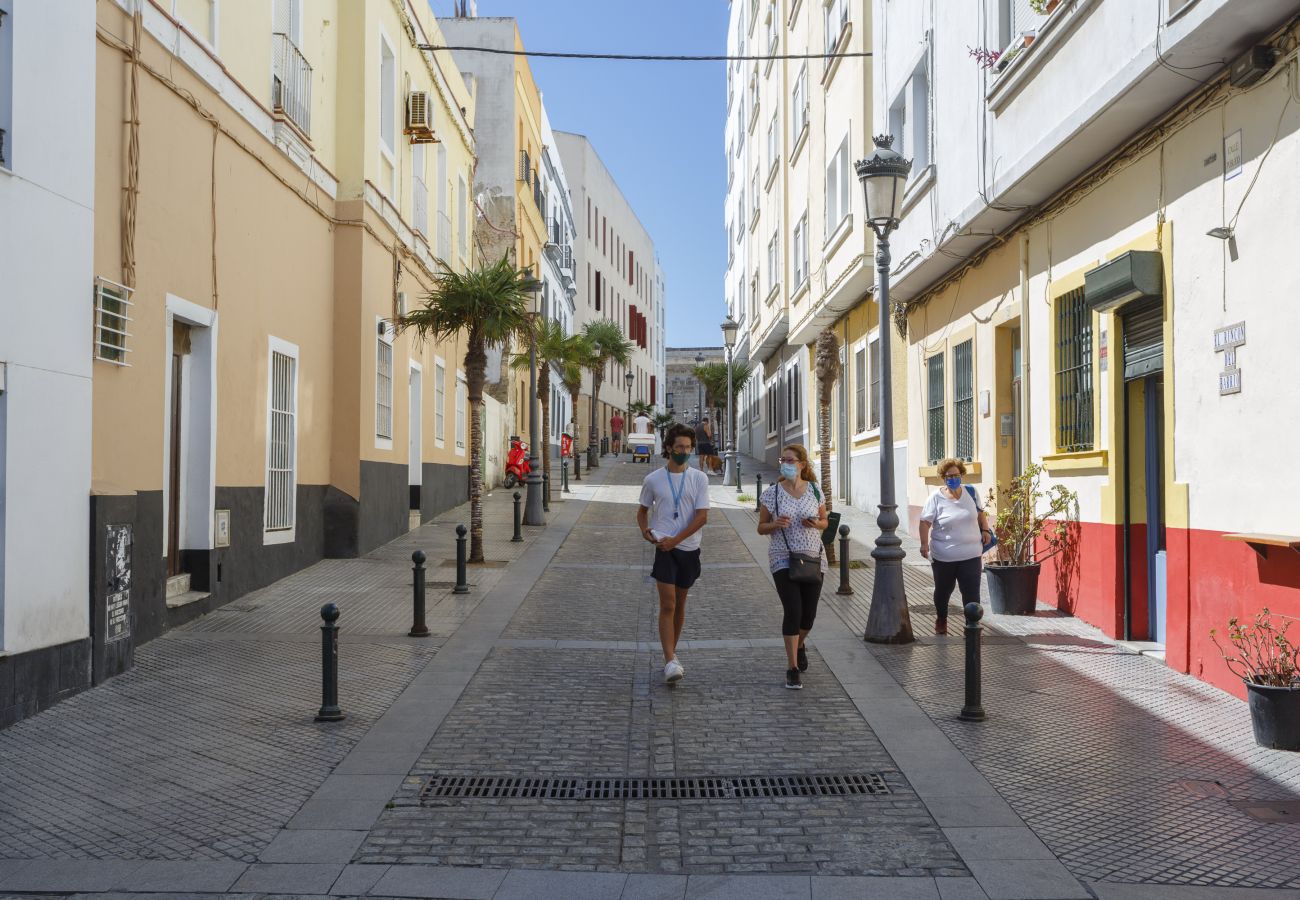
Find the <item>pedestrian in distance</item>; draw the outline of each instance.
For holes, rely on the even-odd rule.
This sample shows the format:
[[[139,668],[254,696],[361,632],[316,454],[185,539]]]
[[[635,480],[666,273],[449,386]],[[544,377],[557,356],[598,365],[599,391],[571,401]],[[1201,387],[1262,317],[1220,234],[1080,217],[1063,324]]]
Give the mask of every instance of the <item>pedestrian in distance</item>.
[[[809,669],[805,641],[814,623],[827,564],[820,535],[828,526],[826,509],[806,449],[800,445],[788,445],[780,452],[780,479],[764,491],[760,498],[758,534],[769,536],[769,563],[777,593],[783,609],[782,632],[787,658],[786,689],[802,689],[802,673]]]
[[[644,539],[656,546],[651,575],[656,583],[659,601],[658,627],[664,659],[664,676],[667,683],[679,682],[686,672],[677,657],[676,648],[682,632],[688,593],[701,573],[701,530],[707,522],[709,505],[709,486],[707,476],[688,465],[695,447],[694,430],[687,426],[674,424],[668,431],[663,452],[669,464],[652,472],[644,479],[636,519]]]
[[[618,455],[620,451],[622,432],[624,424],[624,420],[621,414],[616,411],[610,419],[611,439],[611,450],[613,454]]]
[[[950,458],[943,460],[937,468],[944,483],[930,495],[922,509],[919,531],[921,556],[931,560],[934,585],[934,602],[936,611],[935,634],[947,635],[948,603],[955,585],[959,586],[963,605],[979,602],[979,587],[983,553],[992,543],[993,535],[989,528],[985,511],[974,488],[961,482],[967,470],[960,459]]]

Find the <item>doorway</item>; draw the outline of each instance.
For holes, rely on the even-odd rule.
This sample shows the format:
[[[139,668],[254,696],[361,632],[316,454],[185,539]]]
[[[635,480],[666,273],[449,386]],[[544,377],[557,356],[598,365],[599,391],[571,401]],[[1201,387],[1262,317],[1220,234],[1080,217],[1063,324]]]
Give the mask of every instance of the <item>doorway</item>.
[[[420,365],[412,361],[410,365],[408,399],[409,403],[408,464],[409,510],[415,513],[420,511],[422,503],[422,483],[423,479],[422,464],[422,369]]]
[[[1021,328],[1017,324],[998,327],[995,337],[996,371],[994,384],[995,394],[994,411],[997,417],[996,470],[993,477],[996,484],[1004,485],[1022,472],[1022,395]]]
[[[1165,643],[1167,604],[1165,469],[1164,463],[1165,431],[1162,307],[1158,301],[1144,304],[1120,317],[1122,327],[1124,388],[1123,433],[1126,476],[1124,486],[1124,638]]]
[[[167,576],[171,578],[183,574],[181,552],[181,514],[184,507],[183,500],[184,434],[186,418],[187,358],[191,352],[191,330],[187,323],[174,319],[172,329],[172,349],[170,361],[171,391],[169,409],[168,505],[167,512]]]

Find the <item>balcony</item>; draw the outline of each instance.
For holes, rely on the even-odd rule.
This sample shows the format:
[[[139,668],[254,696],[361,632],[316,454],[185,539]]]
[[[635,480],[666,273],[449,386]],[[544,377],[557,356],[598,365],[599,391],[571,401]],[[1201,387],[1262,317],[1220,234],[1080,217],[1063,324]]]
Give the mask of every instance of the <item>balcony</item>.
[[[285,33],[274,33],[273,38],[273,92],[272,101],[273,111],[286,117],[306,136],[310,136],[310,123],[312,68],[290,38]]]

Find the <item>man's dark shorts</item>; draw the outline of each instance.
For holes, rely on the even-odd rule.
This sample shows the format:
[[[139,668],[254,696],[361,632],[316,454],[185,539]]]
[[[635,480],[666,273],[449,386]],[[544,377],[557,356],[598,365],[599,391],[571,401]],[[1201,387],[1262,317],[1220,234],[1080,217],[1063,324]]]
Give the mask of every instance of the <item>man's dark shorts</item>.
[[[701,553],[700,549],[686,550],[675,548],[669,551],[656,550],[651,574],[655,581],[674,585],[678,588],[685,589],[691,588],[701,573]]]

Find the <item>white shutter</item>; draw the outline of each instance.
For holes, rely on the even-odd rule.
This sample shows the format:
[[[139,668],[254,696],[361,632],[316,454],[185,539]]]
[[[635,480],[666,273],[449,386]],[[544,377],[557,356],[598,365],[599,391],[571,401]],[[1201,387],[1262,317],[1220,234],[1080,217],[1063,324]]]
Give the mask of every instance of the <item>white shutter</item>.
[[[1008,43],[1017,39],[1022,32],[1028,30],[1036,30],[1045,18],[1033,10],[1031,6],[1031,0],[1006,0],[1010,14],[1010,29],[1007,37]]]
[[[301,0],[274,0],[273,17],[273,32],[286,34],[296,45],[301,44]]]

